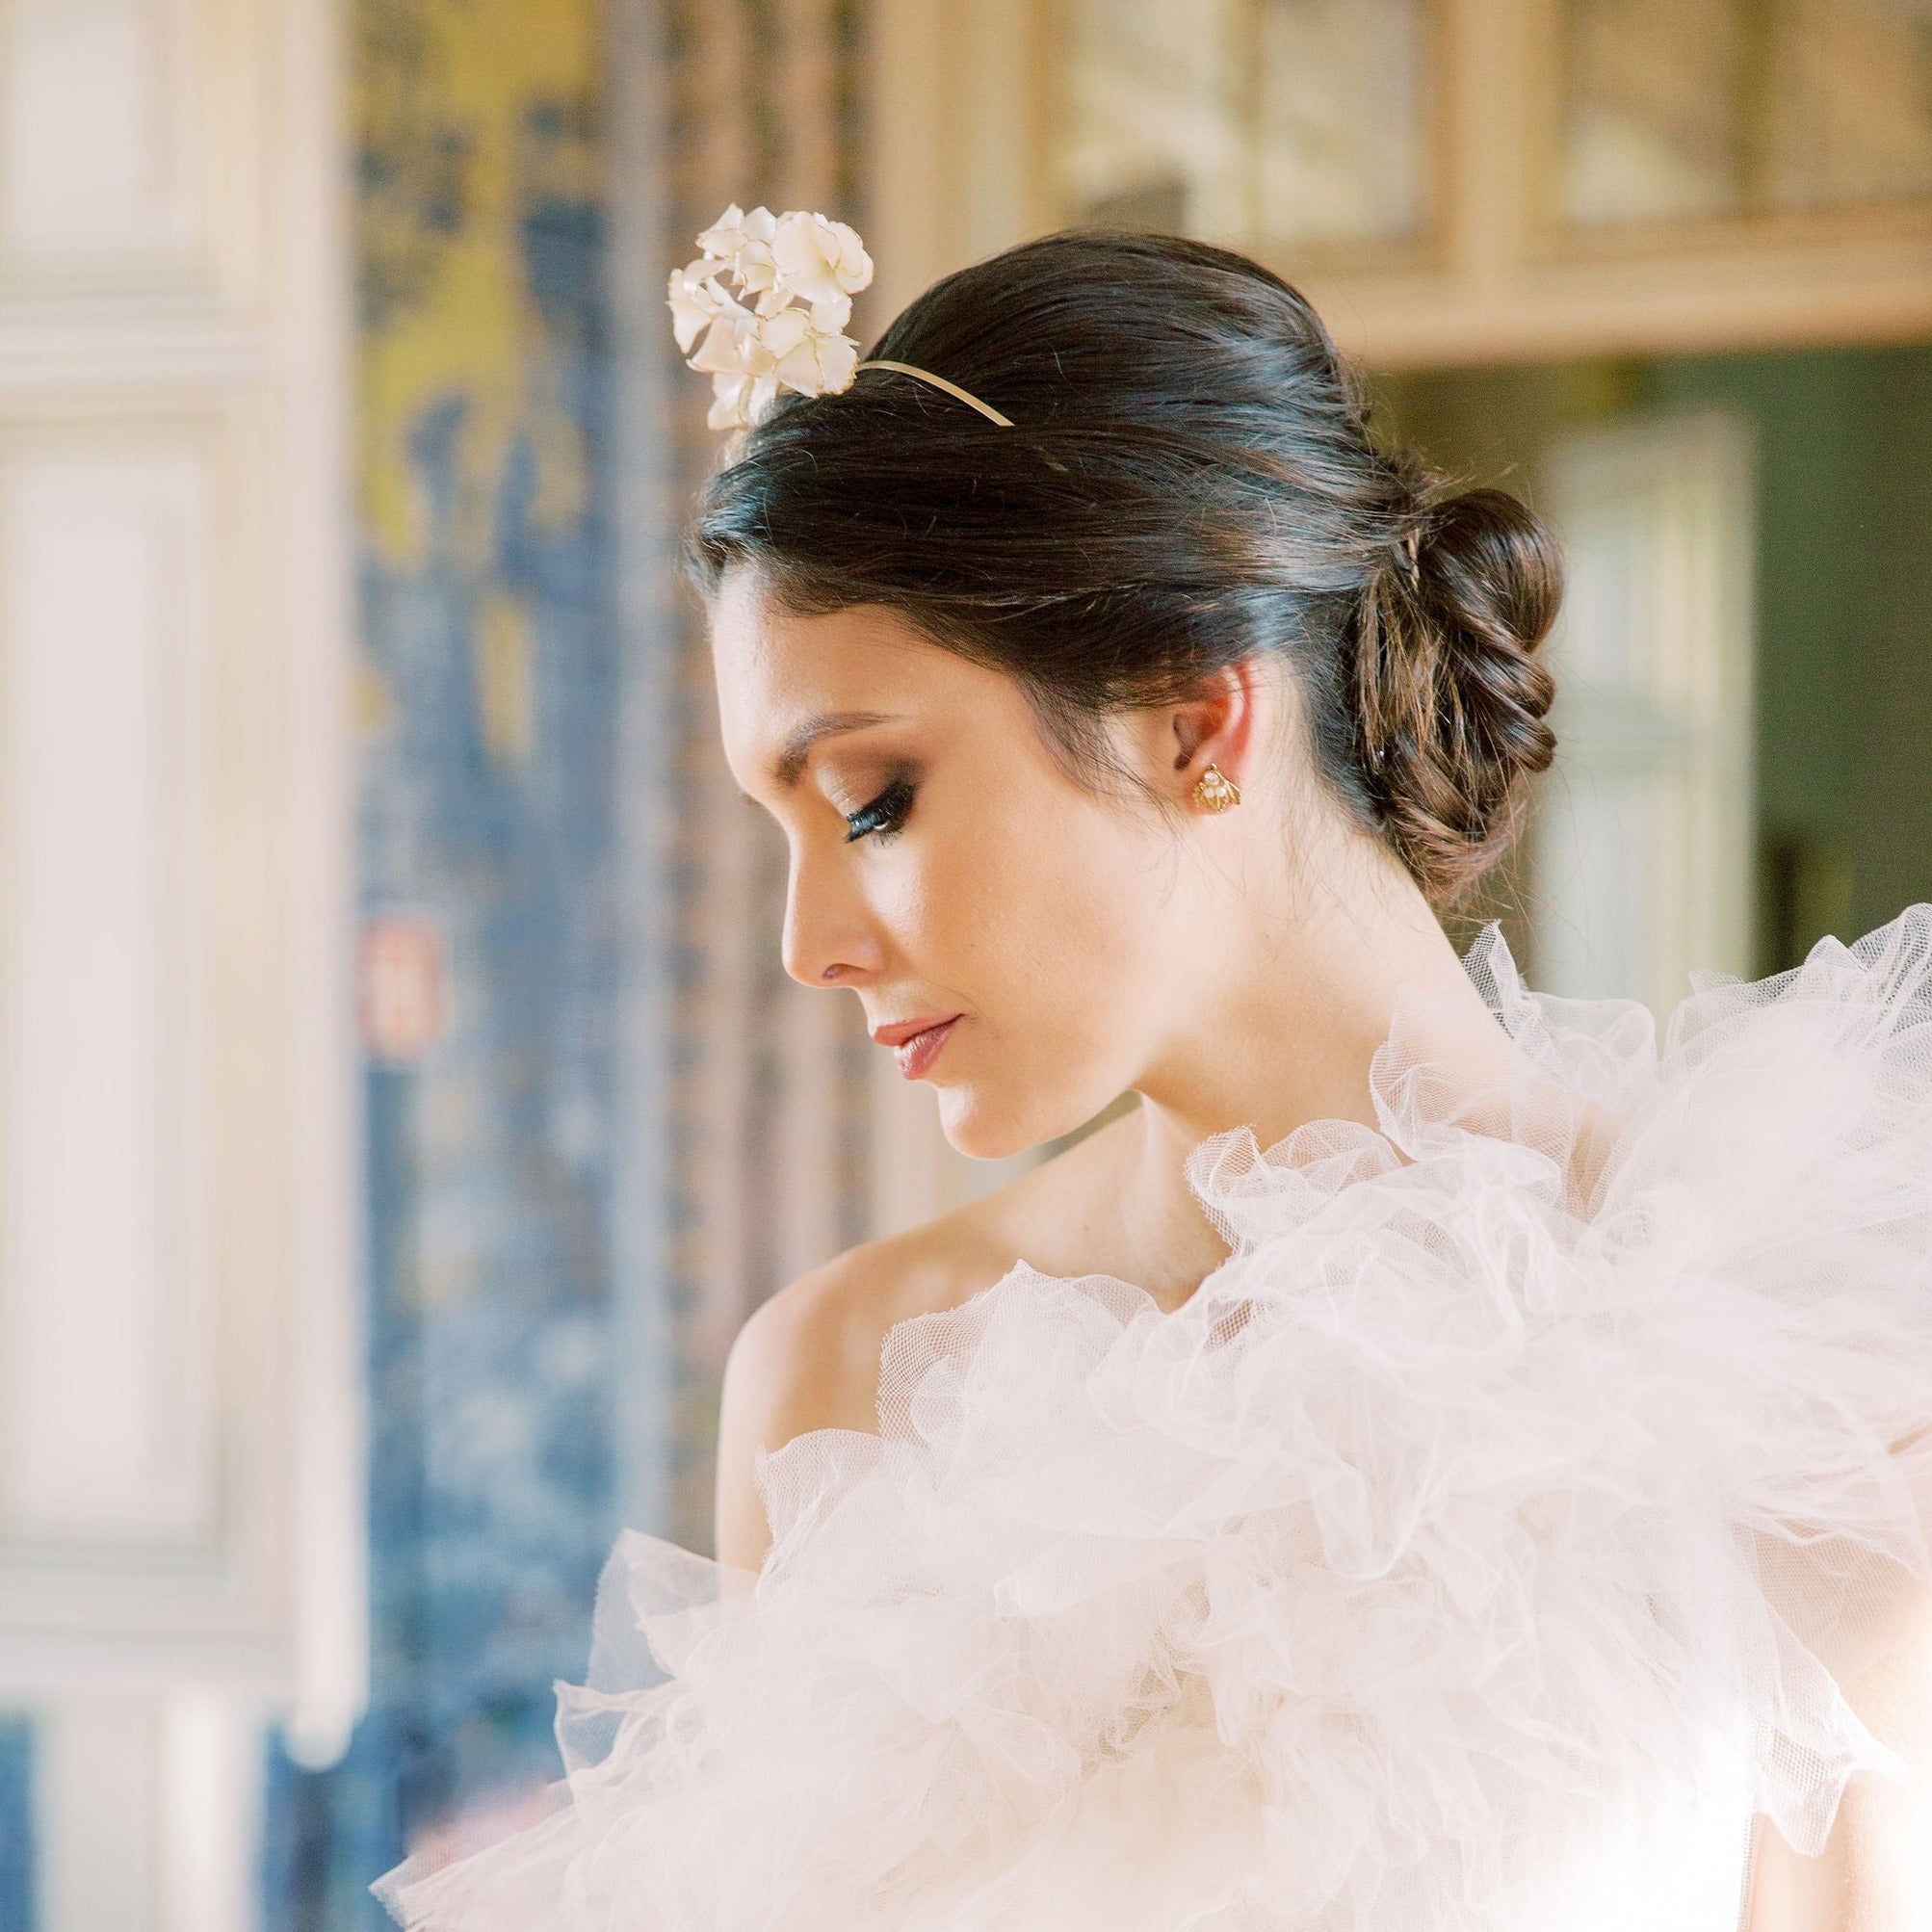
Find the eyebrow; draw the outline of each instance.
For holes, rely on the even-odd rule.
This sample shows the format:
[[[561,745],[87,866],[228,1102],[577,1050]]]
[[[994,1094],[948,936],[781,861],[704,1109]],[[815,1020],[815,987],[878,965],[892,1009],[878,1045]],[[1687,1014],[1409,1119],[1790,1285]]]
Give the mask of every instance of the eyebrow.
[[[890,721],[889,715],[867,711],[822,713],[800,724],[788,735],[773,767],[774,774],[780,785],[788,789],[796,787],[803,773],[813,748],[825,738],[873,726]]]

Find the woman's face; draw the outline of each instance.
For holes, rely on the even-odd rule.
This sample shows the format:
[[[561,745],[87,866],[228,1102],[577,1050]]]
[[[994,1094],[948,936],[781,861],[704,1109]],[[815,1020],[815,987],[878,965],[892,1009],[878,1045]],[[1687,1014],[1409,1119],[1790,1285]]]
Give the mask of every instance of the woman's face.
[[[781,825],[791,849],[783,964],[805,986],[854,990],[875,1039],[897,1051],[902,1072],[935,1086],[947,1136],[967,1155],[999,1158],[1070,1132],[1139,1079],[1184,1022],[1201,924],[1188,916],[1190,864],[1171,819],[1137,795],[1097,792],[1070,777],[1045,743],[1028,699],[1013,679],[934,645],[899,616],[875,607],[798,616],[763,592],[755,572],[729,571],[710,612],[725,750],[738,784]],[[1169,726],[1136,716],[1113,734],[1128,766],[1183,799]]]

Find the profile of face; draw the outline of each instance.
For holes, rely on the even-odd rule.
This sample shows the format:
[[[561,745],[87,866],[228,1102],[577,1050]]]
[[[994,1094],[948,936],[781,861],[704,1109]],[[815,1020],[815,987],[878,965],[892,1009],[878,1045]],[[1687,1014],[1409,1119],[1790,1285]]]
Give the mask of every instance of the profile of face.
[[[711,630],[725,753],[741,789],[778,822],[790,849],[783,964],[804,986],[855,991],[874,1037],[898,1048],[902,1071],[936,1087],[945,1134],[961,1153],[990,1159],[1032,1147],[1073,1130],[1182,1050],[1227,938],[1215,908],[1255,864],[1254,814],[1188,811],[1188,796],[1210,755],[1254,781],[1267,695],[1242,691],[1198,709],[1130,714],[1108,726],[1126,783],[1098,786],[1073,774],[1016,679],[946,649],[881,606],[800,615],[768,593],[753,568],[729,571],[711,602]]]

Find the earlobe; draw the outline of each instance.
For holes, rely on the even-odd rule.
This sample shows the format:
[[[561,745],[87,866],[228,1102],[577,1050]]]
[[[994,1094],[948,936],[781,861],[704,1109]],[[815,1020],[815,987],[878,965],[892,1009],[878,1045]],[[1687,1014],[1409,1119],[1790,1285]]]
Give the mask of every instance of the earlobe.
[[[1196,695],[1170,714],[1175,752],[1172,768],[1185,784],[1191,769],[1195,772],[1188,796],[1197,808],[1219,814],[1240,801],[1240,786],[1223,768],[1242,769],[1254,728],[1255,697],[1251,666],[1243,662],[1216,674]],[[1203,757],[1210,761],[1195,770]]]

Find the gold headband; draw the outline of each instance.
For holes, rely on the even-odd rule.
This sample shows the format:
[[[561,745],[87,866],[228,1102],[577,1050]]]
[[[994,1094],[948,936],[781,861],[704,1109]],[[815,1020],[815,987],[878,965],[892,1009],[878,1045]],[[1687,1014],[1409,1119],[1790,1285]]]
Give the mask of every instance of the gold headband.
[[[970,406],[1000,427],[1013,427],[1011,419],[951,380],[922,368],[898,361],[881,359],[862,361],[856,365],[855,374],[873,369],[889,371],[908,377],[940,390]]]

